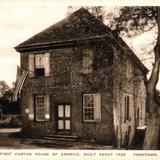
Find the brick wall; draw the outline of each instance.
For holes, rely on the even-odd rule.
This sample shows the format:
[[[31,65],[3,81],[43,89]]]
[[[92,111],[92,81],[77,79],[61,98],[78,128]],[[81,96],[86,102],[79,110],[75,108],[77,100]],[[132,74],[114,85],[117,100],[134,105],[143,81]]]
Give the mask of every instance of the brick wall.
[[[92,49],[96,58],[94,60],[94,65],[98,64],[91,74],[87,75],[83,75],[81,72],[82,62],[81,63],[82,58],[81,54],[85,46],[70,48],[56,49],[45,51],[50,53],[50,66],[51,68],[49,77],[27,77],[27,78],[22,89],[22,97],[21,101],[22,107],[23,123],[22,125],[24,133],[30,135],[34,136],[41,135],[56,134],[55,126],[56,124],[56,103],[70,103],[72,107],[72,117],[71,121],[72,131],[72,135],[77,135],[81,139],[85,139],[87,140],[101,142],[109,144],[113,143],[114,138],[113,121],[113,100],[112,83],[109,83],[113,80],[111,75],[103,75],[108,71],[109,66],[104,65],[100,65],[101,59],[96,55],[100,53],[102,54],[112,54],[106,48],[102,47],[103,48],[92,46],[92,45],[88,47]],[[50,115],[51,117],[50,121],[44,122],[40,122],[30,121],[24,111],[29,105],[30,97],[36,94],[48,94],[50,97]],[[83,122],[83,118],[82,97],[83,93],[95,93],[98,92],[102,94],[101,122]],[[21,54],[21,67],[28,69],[28,53]],[[103,61],[104,60],[109,57],[103,57]]]
[[[126,140],[126,136],[127,132],[129,132],[129,136],[128,143],[131,143],[136,127],[136,114],[138,106],[140,105],[137,99],[139,98],[143,100],[146,96],[144,80],[144,76],[133,60],[130,59],[130,57],[123,53],[118,57],[120,58],[116,59],[115,58],[115,63],[116,69],[115,74],[118,76],[115,76],[114,87],[114,91],[115,95],[114,100],[114,124],[117,140],[117,146],[120,147],[125,146]],[[129,95],[132,99],[132,104],[130,104],[129,111],[129,120],[125,121],[124,122],[125,112],[124,95]],[[143,116],[145,116],[145,105],[144,103],[143,110]],[[130,76],[128,77],[127,73],[130,66]]]

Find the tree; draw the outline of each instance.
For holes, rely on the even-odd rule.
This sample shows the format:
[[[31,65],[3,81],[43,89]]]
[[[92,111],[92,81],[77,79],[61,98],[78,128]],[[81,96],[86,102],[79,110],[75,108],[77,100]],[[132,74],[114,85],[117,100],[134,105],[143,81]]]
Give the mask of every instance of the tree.
[[[6,91],[8,91],[10,88],[4,80],[0,81],[0,97],[4,95]]]
[[[154,48],[154,62],[150,78],[145,80],[147,95],[146,105],[147,107],[147,128],[145,136],[144,144],[143,148],[146,149],[157,149],[159,140],[160,128],[160,113],[159,115],[160,106],[156,98],[156,88],[159,77],[160,55],[160,7],[121,7],[118,17],[116,14],[116,16],[110,13],[106,14],[104,8],[102,9],[99,5],[97,10],[96,8],[98,7],[89,7],[85,9],[87,9],[97,17],[99,17],[96,15],[101,15],[103,21],[105,21],[107,15],[112,17],[115,20],[110,22],[110,26],[111,26],[113,30],[114,26],[116,29],[115,31],[119,34],[123,34],[123,36],[132,37],[136,36],[138,34],[143,33],[149,31],[154,28],[157,27],[158,33],[157,37],[156,42],[153,42]],[[116,48],[112,48],[112,49],[116,52]],[[72,11],[74,11],[74,7],[73,6]],[[112,47],[112,44],[109,46]]]
[[[105,15],[106,11],[105,13],[105,8],[102,6],[87,6],[83,8],[88,9],[86,10],[90,11],[90,13],[91,13],[97,18],[102,21],[104,21]],[[78,7],[72,6],[68,6],[67,13],[67,15],[69,15],[75,11],[81,7],[76,6]]]
[[[143,149],[157,149],[159,140],[160,130],[160,116],[159,109],[160,111],[160,106],[156,99],[156,88],[159,77],[160,57],[160,7],[125,7],[121,8],[120,16],[114,20],[117,22],[117,29],[122,29],[127,32],[129,36],[134,36],[139,33],[148,31],[157,26],[158,33],[157,36],[156,43],[154,47],[154,62],[150,78],[146,80],[147,102],[146,101],[147,113],[148,117],[147,118],[147,128],[144,142]]]

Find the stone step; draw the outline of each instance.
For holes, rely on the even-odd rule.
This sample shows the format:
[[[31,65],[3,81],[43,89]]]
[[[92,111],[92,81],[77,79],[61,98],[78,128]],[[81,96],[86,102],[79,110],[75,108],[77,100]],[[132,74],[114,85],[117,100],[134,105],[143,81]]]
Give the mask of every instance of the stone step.
[[[65,138],[61,138],[49,137],[44,137],[44,139],[49,140],[64,141],[76,141],[76,139]]]
[[[57,140],[62,141],[76,141],[77,140],[77,136],[67,135],[47,135],[49,136],[45,136],[44,139],[51,140],[56,140],[59,141]]]
[[[33,138],[35,139],[31,138],[24,138],[22,142],[23,143],[29,145],[35,145],[41,147],[53,148],[58,149],[86,149],[103,150],[114,149],[113,146],[103,145],[91,143],[88,143],[80,141],[70,141],[72,140],[68,141],[54,140],[45,139],[43,138],[39,139]]]

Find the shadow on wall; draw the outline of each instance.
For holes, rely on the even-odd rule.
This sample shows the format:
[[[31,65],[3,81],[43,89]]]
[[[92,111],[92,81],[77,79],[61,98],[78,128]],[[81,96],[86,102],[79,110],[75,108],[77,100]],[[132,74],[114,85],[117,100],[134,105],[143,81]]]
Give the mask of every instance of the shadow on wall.
[[[129,149],[135,149],[138,150],[136,149],[141,150],[143,147],[144,140],[146,129],[136,129],[136,130],[133,137],[132,141],[129,147]]]

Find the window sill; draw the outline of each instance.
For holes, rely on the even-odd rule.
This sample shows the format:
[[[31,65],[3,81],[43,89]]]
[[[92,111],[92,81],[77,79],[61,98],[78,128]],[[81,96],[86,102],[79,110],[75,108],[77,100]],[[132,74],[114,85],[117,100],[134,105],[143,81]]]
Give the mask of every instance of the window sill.
[[[100,121],[96,120],[83,120],[84,123],[100,123],[102,121],[98,120]]]
[[[36,76],[32,77],[29,78],[33,79],[44,78],[51,78],[51,76]]]
[[[51,120],[50,119],[48,120],[44,119],[46,120],[35,120],[34,122],[40,123],[41,122],[50,122]]]

